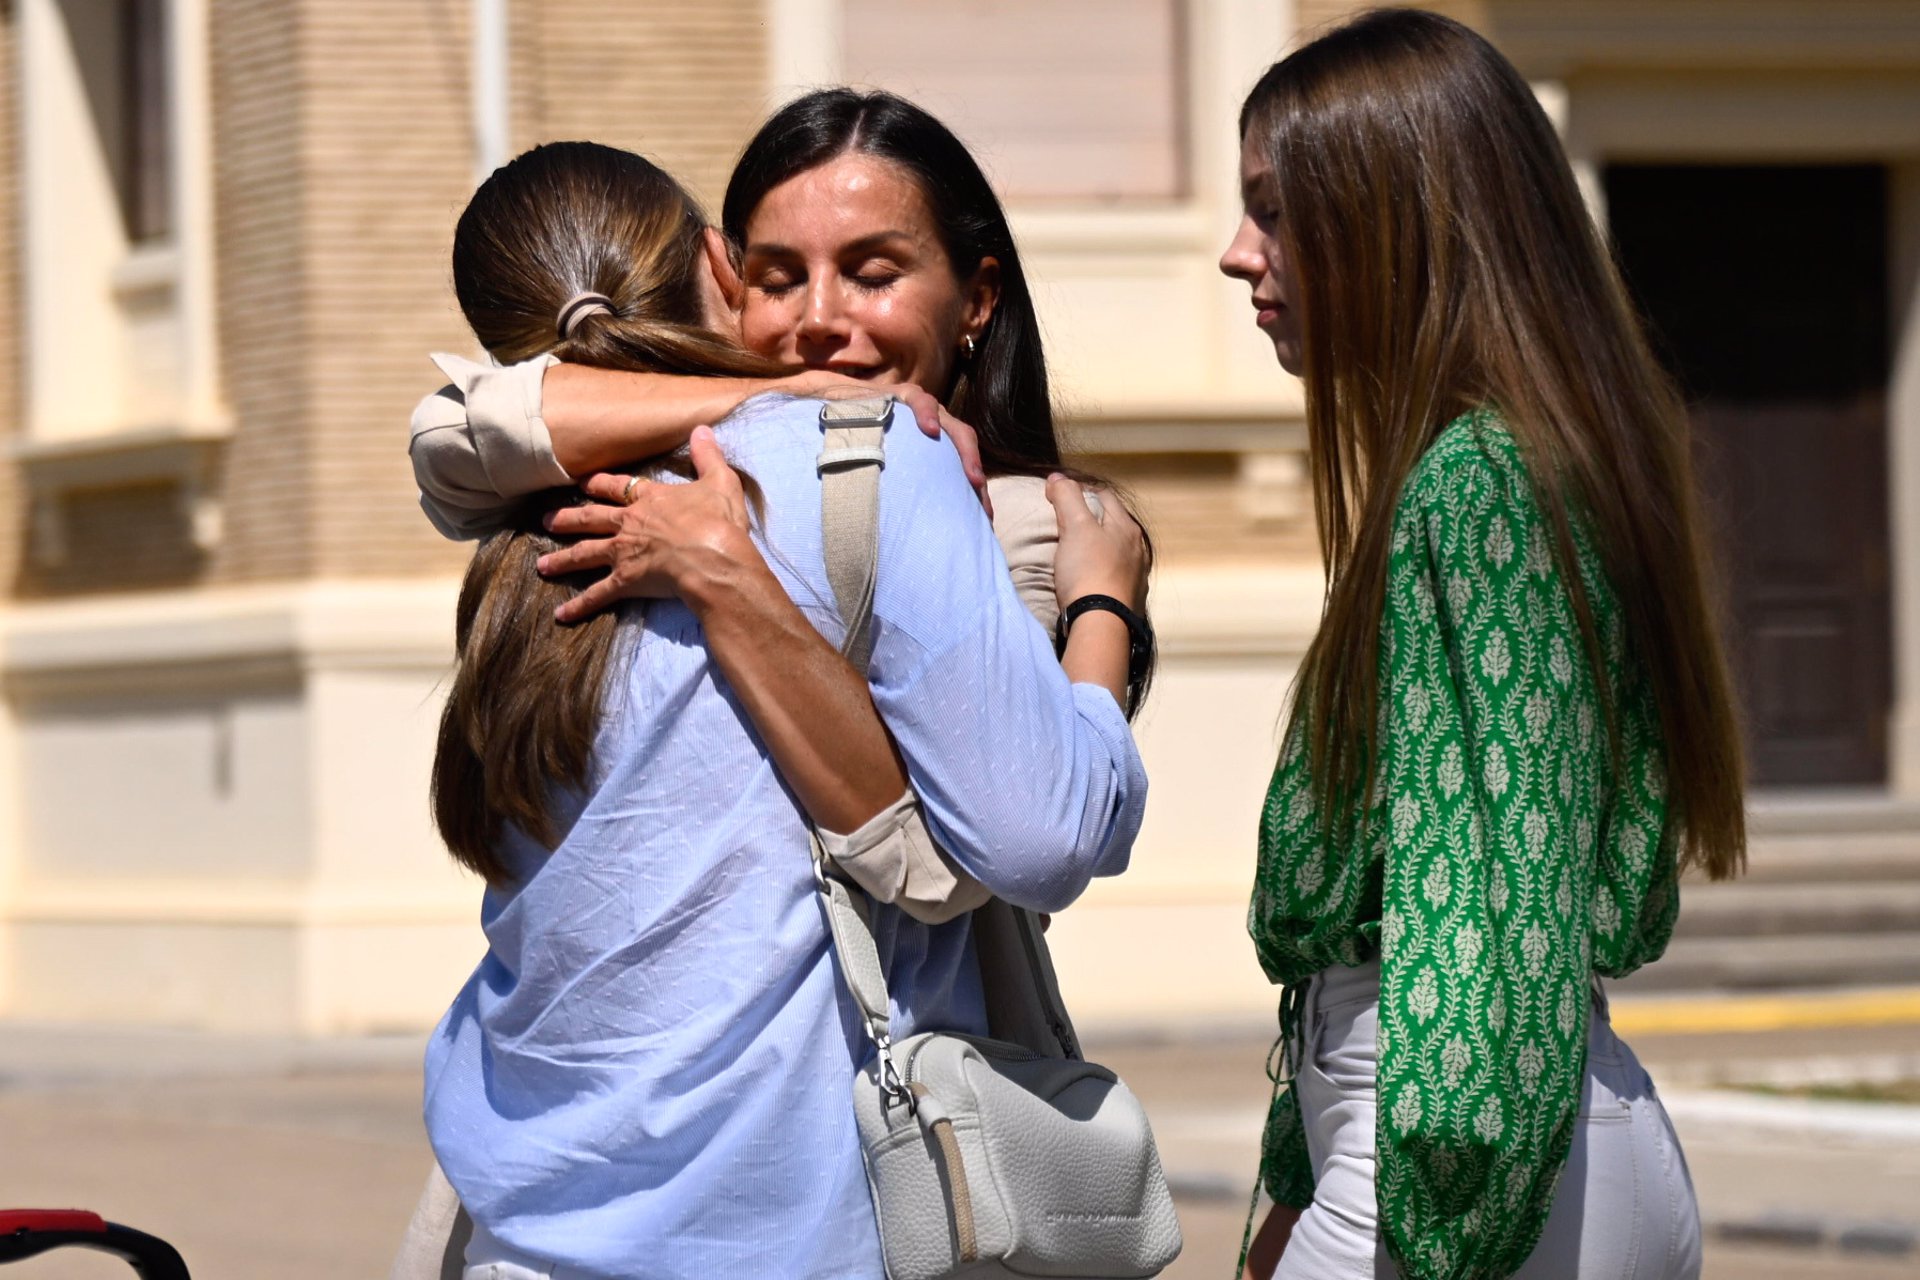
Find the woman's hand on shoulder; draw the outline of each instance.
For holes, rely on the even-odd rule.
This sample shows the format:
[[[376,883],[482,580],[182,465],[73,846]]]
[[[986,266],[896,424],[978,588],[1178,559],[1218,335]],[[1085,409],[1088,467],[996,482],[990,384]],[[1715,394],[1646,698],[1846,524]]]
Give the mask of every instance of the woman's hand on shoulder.
[[[1054,474],[1047,480],[1047,496],[1059,521],[1060,539],[1055,553],[1054,576],[1056,597],[1062,608],[1091,593],[1114,597],[1136,611],[1145,604],[1150,556],[1143,529],[1111,491],[1083,485],[1064,475]]]
[[[580,622],[622,599],[680,597],[699,611],[715,586],[736,578],[743,569],[766,569],[748,534],[748,506],[740,478],[727,463],[709,427],[700,426],[689,441],[696,478],[685,484],[663,484],[615,473],[597,473],[582,480],[581,490],[597,502],[554,512],[544,522],[553,534],[583,540],[541,557],[538,572],[549,577],[597,569],[608,572],[555,611],[557,622]]]

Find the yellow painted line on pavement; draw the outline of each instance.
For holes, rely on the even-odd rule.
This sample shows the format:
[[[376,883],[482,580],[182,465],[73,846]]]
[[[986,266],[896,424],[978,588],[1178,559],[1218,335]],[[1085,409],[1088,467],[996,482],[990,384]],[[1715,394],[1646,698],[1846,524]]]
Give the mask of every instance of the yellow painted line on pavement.
[[[1622,1033],[1639,1034],[1739,1032],[1813,1028],[1920,1024],[1920,988],[1893,988],[1877,990],[1812,994],[1622,999],[1611,1002],[1611,1022]]]

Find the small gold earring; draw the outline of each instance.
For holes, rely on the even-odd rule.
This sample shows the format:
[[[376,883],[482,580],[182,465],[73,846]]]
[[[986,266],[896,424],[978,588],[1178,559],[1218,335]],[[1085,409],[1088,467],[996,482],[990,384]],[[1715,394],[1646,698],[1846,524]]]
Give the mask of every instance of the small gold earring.
[[[977,348],[975,338],[970,334],[963,334],[962,343],[966,357],[970,360],[974,358]]]

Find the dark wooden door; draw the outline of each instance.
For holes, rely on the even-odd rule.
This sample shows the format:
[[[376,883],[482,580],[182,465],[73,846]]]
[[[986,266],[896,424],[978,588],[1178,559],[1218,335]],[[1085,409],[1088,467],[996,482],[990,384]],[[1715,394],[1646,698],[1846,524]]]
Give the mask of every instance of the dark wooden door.
[[[1789,786],[1883,784],[1891,698],[1886,388],[1889,361],[1887,177],[1879,166],[1616,166],[1605,171],[1608,217],[1619,258],[1660,350],[1689,395],[1702,483],[1723,560],[1731,624],[1729,639],[1746,710],[1753,782]]]

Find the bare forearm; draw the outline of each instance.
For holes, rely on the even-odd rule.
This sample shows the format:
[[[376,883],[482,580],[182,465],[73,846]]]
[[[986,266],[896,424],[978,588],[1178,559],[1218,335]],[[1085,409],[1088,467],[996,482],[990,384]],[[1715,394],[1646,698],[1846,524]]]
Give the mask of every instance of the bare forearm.
[[[901,796],[908,785],[904,769],[860,675],[807,621],[764,567],[741,566],[709,577],[687,599],[702,620],[713,659],[741,699],[781,773],[816,825],[833,832],[853,832]]]
[[[785,384],[779,380],[676,376],[606,369],[562,363],[546,369],[541,389],[542,411],[556,459],[567,472],[576,477],[675,449],[684,444],[695,426],[719,422],[747,398]]]
[[[1089,610],[1073,621],[1061,662],[1063,668],[1074,683],[1096,684],[1108,689],[1123,710],[1127,709],[1130,642],[1127,626],[1119,617],[1103,610]]]
[[[1274,1275],[1282,1255],[1290,1240],[1291,1232],[1300,1215],[1300,1211],[1284,1205],[1274,1204],[1250,1243],[1244,1280],[1267,1280]]]

